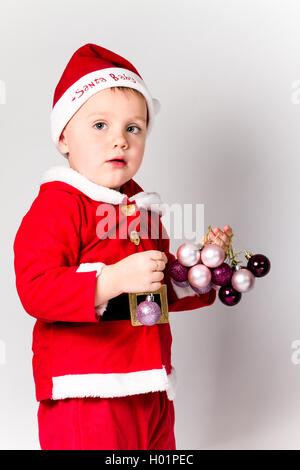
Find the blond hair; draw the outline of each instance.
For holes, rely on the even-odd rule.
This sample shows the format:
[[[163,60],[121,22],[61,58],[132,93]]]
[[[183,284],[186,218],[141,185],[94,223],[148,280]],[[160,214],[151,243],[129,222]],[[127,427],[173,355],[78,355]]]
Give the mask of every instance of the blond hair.
[[[147,108],[146,117],[146,121],[148,125],[148,108],[146,100],[144,95],[139,91],[133,88],[121,86],[116,86],[114,87],[110,87],[111,90],[115,90],[113,89],[117,88],[123,91],[131,91],[129,92],[134,93],[144,98],[144,99],[146,103]]]

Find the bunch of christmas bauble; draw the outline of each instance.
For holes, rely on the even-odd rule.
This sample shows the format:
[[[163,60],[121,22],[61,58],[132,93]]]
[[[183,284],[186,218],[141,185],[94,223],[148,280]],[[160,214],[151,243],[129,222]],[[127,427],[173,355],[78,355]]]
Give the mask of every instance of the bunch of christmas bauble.
[[[269,259],[264,254],[253,254],[245,249],[244,252],[247,264],[243,266],[238,266],[242,263],[235,258],[239,253],[233,253],[232,244],[232,233],[227,251],[220,246],[209,239],[208,234],[203,237],[203,243],[185,243],[179,246],[177,253],[177,258],[170,267],[170,275],[175,284],[181,287],[191,286],[194,291],[199,294],[204,294],[208,292],[214,287],[218,291],[218,295],[221,302],[228,306],[234,306],[241,300],[242,294],[250,291],[254,286],[256,278],[260,278],[266,275],[270,270],[271,264]],[[208,230],[211,231],[211,225]]]

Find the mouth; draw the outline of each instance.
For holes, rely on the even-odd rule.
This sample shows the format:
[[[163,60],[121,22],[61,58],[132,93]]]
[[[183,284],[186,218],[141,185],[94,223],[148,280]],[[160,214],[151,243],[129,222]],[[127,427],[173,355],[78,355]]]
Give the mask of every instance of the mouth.
[[[117,157],[115,157],[109,160],[107,160],[107,164],[108,163],[114,166],[119,167],[123,167],[127,165],[125,158],[121,156]]]

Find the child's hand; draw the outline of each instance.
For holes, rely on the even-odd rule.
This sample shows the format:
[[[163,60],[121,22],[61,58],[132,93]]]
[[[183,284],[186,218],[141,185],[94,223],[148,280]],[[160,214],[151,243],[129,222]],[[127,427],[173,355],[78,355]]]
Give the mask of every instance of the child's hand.
[[[116,276],[116,282],[118,282],[122,292],[131,292],[138,293],[136,292],[154,291],[158,290],[162,285],[160,281],[165,277],[163,271],[168,260],[164,252],[156,250],[149,250],[143,252],[135,253],[125,258],[114,264]]]
[[[224,227],[224,231],[222,231],[217,227],[213,228],[213,233],[209,231],[209,237],[208,235],[209,240],[214,241],[215,244],[217,244],[223,248],[226,254],[230,241],[230,239],[232,235],[232,229],[229,225],[225,225]],[[217,234],[219,236],[216,238]]]

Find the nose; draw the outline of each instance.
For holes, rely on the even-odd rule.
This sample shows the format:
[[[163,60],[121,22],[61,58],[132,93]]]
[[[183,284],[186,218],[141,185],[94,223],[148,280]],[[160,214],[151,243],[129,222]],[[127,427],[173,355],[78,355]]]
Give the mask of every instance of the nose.
[[[128,146],[128,142],[124,132],[120,130],[117,130],[114,134],[112,138],[114,147],[127,148]]]

